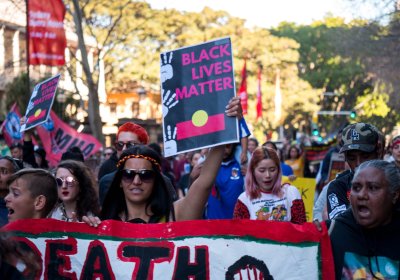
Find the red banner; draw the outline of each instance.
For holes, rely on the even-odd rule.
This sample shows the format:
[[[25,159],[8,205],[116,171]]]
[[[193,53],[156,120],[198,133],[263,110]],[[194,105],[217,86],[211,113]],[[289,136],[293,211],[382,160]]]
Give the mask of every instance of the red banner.
[[[66,39],[63,22],[66,10],[62,0],[49,0],[44,2],[43,0],[28,0],[28,25],[29,47],[29,65],[39,65],[41,64],[53,66],[65,65],[65,58],[64,54],[66,46]]]
[[[239,93],[240,98],[241,100],[241,104],[243,112],[243,114],[247,114],[248,101],[247,84],[247,74],[246,65],[246,61],[245,59],[242,71],[242,76],[241,74],[242,79],[240,88]]]
[[[64,122],[52,111],[47,121],[43,124],[37,127],[37,131],[47,155],[46,157],[50,164],[51,165],[56,165],[60,161],[62,154],[70,148],[70,147],[77,146],[81,149],[84,155],[85,159],[87,158],[99,150],[102,146],[100,142],[94,137],[88,134],[79,133],[74,129]]]

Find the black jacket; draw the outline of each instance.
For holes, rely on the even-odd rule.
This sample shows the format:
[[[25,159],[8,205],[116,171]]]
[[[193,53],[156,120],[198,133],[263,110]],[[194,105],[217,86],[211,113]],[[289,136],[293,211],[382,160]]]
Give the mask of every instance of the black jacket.
[[[98,181],[105,175],[113,172],[117,170],[117,165],[118,161],[117,152],[113,153],[109,159],[103,162],[103,163],[100,167],[98,174]]]
[[[327,193],[327,207],[328,215],[329,219],[333,219],[339,214],[345,211],[349,206],[349,195],[351,187],[351,183],[354,176],[354,173],[349,170],[346,170],[338,175],[334,180],[329,183]]]

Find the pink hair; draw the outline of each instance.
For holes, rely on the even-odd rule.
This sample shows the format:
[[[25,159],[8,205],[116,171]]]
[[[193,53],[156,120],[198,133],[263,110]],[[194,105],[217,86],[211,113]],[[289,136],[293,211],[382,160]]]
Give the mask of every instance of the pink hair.
[[[118,139],[120,133],[123,132],[130,132],[136,134],[138,137],[140,142],[143,144],[147,145],[149,141],[149,137],[147,132],[146,131],[142,126],[135,124],[131,122],[128,122],[119,127],[116,137]]]
[[[276,165],[278,169],[278,174],[277,179],[273,186],[272,191],[274,195],[280,196],[281,194],[282,173],[279,158],[275,150],[270,148],[264,147],[258,147],[253,153],[247,170],[246,177],[245,187],[246,193],[251,199],[255,199],[261,197],[261,190],[259,186],[258,187],[254,175],[255,169],[260,162],[265,159],[271,159]]]

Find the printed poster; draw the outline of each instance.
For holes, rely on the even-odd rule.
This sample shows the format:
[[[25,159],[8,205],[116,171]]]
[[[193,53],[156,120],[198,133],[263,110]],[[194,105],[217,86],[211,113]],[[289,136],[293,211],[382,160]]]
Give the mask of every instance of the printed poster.
[[[283,176],[282,179],[282,183],[288,183],[296,187],[300,193],[303,201],[304,203],[306,214],[306,218],[308,222],[312,222],[313,220],[313,211],[315,192],[315,188],[316,182],[315,178],[309,178],[297,177],[295,181],[290,181],[287,176]]]
[[[22,220],[6,225],[5,229],[13,231],[21,245],[24,249],[35,253],[40,258],[41,268],[33,279],[193,279],[258,279],[327,280],[334,279],[333,261],[330,242],[325,224],[322,223],[323,231],[319,232],[314,224],[308,223],[297,225],[287,222],[240,220],[205,220],[150,224],[133,224],[117,221],[104,221],[96,228],[80,223],[67,222],[51,219]]]
[[[26,120],[25,124],[22,125],[20,129],[21,132],[28,130],[43,123],[47,120],[51,110],[54,101],[55,95],[57,88],[61,75],[59,74],[42,82],[36,85],[33,91],[25,114]]]
[[[202,148],[215,146],[219,144],[239,142],[238,118],[226,117],[224,110],[230,99],[236,95],[232,56],[231,38],[223,38],[201,44],[165,52],[160,55],[162,105],[163,119],[164,153],[166,157]]]

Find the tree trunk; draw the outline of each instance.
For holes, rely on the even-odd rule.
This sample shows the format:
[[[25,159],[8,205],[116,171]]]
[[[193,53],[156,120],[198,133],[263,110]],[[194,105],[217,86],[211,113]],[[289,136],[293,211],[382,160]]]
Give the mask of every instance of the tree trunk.
[[[98,89],[96,83],[94,82],[93,75],[90,69],[88,60],[88,56],[83,34],[82,21],[82,13],[79,4],[79,0],[72,0],[74,8],[73,16],[76,29],[76,33],[78,38],[78,46],[82,56],[81,61],[82,66],[85,74],[89,93],[88,112],[89,122],[91,130],[94,136],[104,145],[104,136],[102,132],[102,123],[100,115],[99,104]]]

